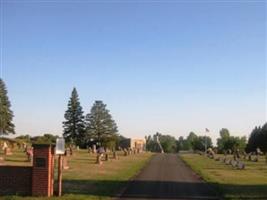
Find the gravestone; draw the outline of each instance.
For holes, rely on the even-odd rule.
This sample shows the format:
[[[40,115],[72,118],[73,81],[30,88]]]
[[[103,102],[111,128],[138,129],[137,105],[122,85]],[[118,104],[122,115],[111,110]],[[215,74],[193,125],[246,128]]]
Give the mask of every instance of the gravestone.
[[[238,162],[238,166],[237,164],[238,169],[245,169],[245,164],[241,162]]]
[[[245,164],[242,162],[238,162],[237,167],[239,169],[245,169]]]
[[[113,151],[113,159],[116,159],[114,160],[118,159],[118,157],[116,151]]]
[[[256,155],[263,155],[263,152],[261,152],[260,148],[257,148],[256,151]]]
[[[105,153],[105,161],[109,161],[109,154],[107,153]]]
[[[256,162],[258,162],[259,158],[258,160],[258,155],[256,155],[256,157],[251,161]]]
[[[69,169],[68,160],[68,159],[65,155],[63,158],[63,169],[65,170]]]
[[[231,163],[231,158],[230,160],[226,160],[225,163],[226,165],[230,165]]]
[[[131,148],[128,148],[127,152],[129,156],[130,154],[131,156]]]
[[[33,158],[33,148],[30,148],[26,150],[27,160],[30,162],[32,162]]]
[[[93,148],[92,153],[95,154],[97,152],[96,147],[96,145],[93,145]]]
[[[3,165],[4,165],[4,158],[2,157],[0,157],[0,166]]]
[[[101,153],[97,154],[96,160],[96,164],[102,164],[102,160],[103,154],[102,153],[100,154]]]
[[[7,147],[8,149],[8,146],[6,142],[4,142],[2,146],[2,150],[4,151]]]
[[[133,154],[136,154],[137,152],[135,147],[133,150]]]
[[[23,142],[22,144],[22,148],[25,149],[27,148],[27,144]]]
[[[128,154],[128,153],[127,149],[123,149],[124,155],[125,156],[129,155]]]
[[[246,160],[247,159],[247,155],[246,152],[243,152],[243,159]]]
[[[103,147],[99,147],[97,150],[97,156],[96,163],[98,164],[102,164],[102,159],[104,155],[105,151]]]
[[[10,148],[8,147],[4,149],[4,155],[12,155],[14,153],[12,153]]]
[[[70,156],[74,155],[73,149],[71,145],[69,148]]]
[[[239,163],[235,160],[231,160],[231,164],[233,168],[234,166],[234,169],[237,165]]]
[[[248,161],[252,161],[252,154],[251,151],[248,155]]]
[[[71,149],[67,148],[65,150],[64,156],[66,157],[70,156],[70,150]]]

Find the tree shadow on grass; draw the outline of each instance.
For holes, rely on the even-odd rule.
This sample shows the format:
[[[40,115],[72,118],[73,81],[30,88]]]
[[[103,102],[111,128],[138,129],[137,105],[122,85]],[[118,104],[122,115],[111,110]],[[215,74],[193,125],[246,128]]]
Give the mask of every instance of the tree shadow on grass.
[[[196,182],[185,182],[151,181],[129,181],[131,182],[123,181],[99,180],[63,180],[63,190],[64,194],[77,194],[92,195],[100,197],[119,197],[122,199],[187,199],[191,200],[200,199],[248,199],[267,199],[267,184],[261,185],[245,185],[209,184],[202,182],[194,183]]]

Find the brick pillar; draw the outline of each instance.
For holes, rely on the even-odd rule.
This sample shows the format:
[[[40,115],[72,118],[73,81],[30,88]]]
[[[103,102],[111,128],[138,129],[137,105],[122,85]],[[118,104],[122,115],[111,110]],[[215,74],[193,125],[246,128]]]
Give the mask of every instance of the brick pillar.
[[[48,197],[53,196],[53,177],[54,171],[53,173],[54,167],[54,148],[52,145],[44,144],[37,144],[33,145],[34,150],[33,151],[33,159],[32,180],[32,195],[35,196],[43,196]]]

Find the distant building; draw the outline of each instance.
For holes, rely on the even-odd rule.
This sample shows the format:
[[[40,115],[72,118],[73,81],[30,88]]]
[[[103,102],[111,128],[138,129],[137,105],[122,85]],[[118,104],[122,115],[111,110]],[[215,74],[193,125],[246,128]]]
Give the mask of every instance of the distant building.
[[[119,145],[122,148],[129,148],[138,150],[143,151],[147,150],[146,149],[146,140],[144,139],[138,139],[129,138],[122,140]]]

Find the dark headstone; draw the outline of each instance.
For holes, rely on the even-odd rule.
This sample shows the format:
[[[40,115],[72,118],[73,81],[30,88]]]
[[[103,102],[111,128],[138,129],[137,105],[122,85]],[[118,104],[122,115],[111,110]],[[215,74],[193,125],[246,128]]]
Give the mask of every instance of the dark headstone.
[[[115,151],[113,151],[113,159],[118,159],[117,152]]]
[[[239,161],[237,165],[237,168],[243,170],[241,169],[245,169],[245,164],[244,163]]]
[[[109,161],[109,154],[107,152],[105,155],[105,161]]]

